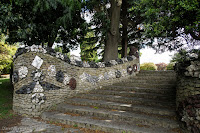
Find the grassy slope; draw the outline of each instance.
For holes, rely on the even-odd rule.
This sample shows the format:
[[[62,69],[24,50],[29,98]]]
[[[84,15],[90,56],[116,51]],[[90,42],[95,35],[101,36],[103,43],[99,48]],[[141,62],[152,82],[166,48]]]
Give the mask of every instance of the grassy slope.
[[[10,85],[10,80],[7,78],[0,78],[0,119],[9,118],[7,117],[13,116],[12,109],[12,103],[13,91],[11,83]]]

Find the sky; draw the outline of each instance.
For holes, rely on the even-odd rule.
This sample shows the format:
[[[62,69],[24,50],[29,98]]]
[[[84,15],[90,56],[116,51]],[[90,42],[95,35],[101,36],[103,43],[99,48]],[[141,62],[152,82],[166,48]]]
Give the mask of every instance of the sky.
[[[147,62],[153,62],[155,64],[161,63],[165,63],[168,64],[170,62],[172,54],[173,56],[175,52],[165,52],[161,54],[154,54],[157,52],[151,48],[146,47],[146,48],[140,50],[140,51],[142,54],[140,58],[140,62],[141,64]],[[73,55],[80,57],[80,48],[77,48],[79,49],[72,51],[71,49],[70,54]]]

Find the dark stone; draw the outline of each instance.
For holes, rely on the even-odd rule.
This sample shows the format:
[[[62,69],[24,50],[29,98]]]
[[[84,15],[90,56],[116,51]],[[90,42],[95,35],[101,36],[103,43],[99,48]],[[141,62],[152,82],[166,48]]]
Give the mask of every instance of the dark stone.
[[[13,74],[13,82],[16,83],[19,81],[18,71],[14,71]]]
[[[27,52],[27,49],[23,48],[18,48],[15,55],[16,57],[22,54]]]
[[[56,75],[56,80],[61,83],[63,82],[64,78],[64,74],[61,70],[57,72]]]
[[[92,61],[87,64],[89,64],[91,68],[98,68],[98,65],[94,62]]]
[[[42,72],[43,71],[38,70],[34,70],[33,72],[32,70],[31,76],[33,80],[34,82],[35,80],[35,82],[44,80],[45,76]],[[41,75],[39,76],[36,75],[36,73],[41,73]]]
[[[121,72],[118,70],[115,72],[116,78],[120,78],[121,76]]]
[[[56,86],[50,83],[43,81],[41,82],[40,83],[40,84],[43,88],[45,91],[53,90],[57,90],[61,88],[61,87]]]
[[[51,54],[56,55],[56,54],[55,50],[49,47],[46,48],[47,53],[51,55]]]
[[[111,67],[112,65],[109,61],[107,62],[105,62],[105,67]]]
[[[74,90],[76,87],[76,82],[75,78],[71,78],[69,82],[69,85],[72,90]]]
[[[127,68],[127,72],[130,76],[133,72],[133,68],[130,66],[128,66]]]
[[[76,59],[75,63],[76,61],[76,66],[81,67],[83,67],[83,62],[81,61],[77,61]]]
[[[128,61],[132,61],[134,59],[130,56],[128,56],[127,59]]]
[[[119,64],[123,64],[123,61],[122,60],[118,58],[119,59],[114,60]]]
[[[71,62],[69,57],[66,55],[64,57],[64,61],[68,63],[69,65],[70,63]]]
[[[15,91],[16,94],[31,94],[36,84],[36,82],[31,82],[30,84],[22,86],[19,90]]]

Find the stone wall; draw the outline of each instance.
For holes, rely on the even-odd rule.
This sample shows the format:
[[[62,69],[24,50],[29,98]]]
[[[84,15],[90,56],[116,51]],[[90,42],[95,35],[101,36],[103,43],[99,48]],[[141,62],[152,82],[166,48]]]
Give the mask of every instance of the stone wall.
[[[91,90],[96,89],[102,88],[102,86],[106,86],[120,81],[136,75],[139,70],[139,59],[134,56],[130,56],[126,58],[118,59],[107,62],[93,63],[95,62],[86,62],[71,60],[66,56],[60,53],[57,53],[53,50],[49,48],[45,48],[38,46],[33,45],[32,47],[19,48],[14,58],[14,64],[13,77],[12,81],[14,85],[13,108],[14,111],[20,114],[24,114],[30,116],[38,116],[45,110],[56,104],[63,102],[65,98],[68,98],[74,96],[79,93],[85,93]]]
[[[178,64],[176,68],[178,68],[177,70],[178,74],[177,91],[176,103],[177,105],[177,111],[181,121],[183,122],[185,127],[189,130],[189,132],[199,133],[200,131],[200,62],[197,58],[196,60],[190,61],[185,62],[181,64]]]

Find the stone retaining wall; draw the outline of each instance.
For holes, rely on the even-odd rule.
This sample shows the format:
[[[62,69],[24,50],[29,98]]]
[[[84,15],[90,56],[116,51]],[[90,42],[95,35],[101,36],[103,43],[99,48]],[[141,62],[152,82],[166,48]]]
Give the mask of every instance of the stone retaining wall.
[[[139,59],[134,56],[127,57],[127,58],[112,60],[108,62],[102,62],[98,63],[90,62],[86,62],[71,60],[66,56],[60,53],[57,53],[51,49],[33,45],[32,47],[19,48],[14,58],[13,80],[12,80],[14,85],[13,108],[14,111],[20,114],[24,114],[30,116],[38,116],[45,110],[56,104],[63,102],[67,98],[74,96],[79,93],[85,93],[91,90],[100,88],[120,81],[125,80],[132,76],[135,76],[139,69]]]
[[[176,96],[177,111],[181,121],[182,121],[189,131],[195,133],[200,132],[200,61],[198,60],[194,60],[192,61],[188,61],[184,63],[180,64],[177,65],[178,78],[177,87],[177,98]]]

